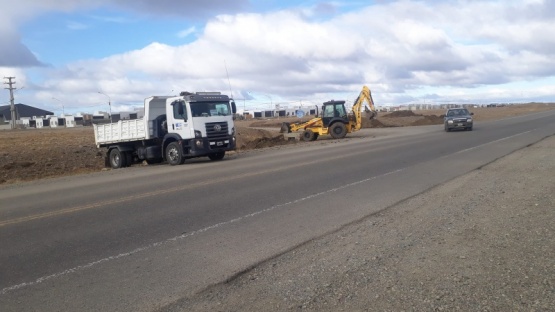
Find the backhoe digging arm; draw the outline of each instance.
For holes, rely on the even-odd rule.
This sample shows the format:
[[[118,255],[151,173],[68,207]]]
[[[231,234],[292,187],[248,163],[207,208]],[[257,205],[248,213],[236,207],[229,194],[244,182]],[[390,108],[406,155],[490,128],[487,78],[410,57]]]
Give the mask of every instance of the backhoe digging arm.
[[[355,118],[354,130],[360,130],[362,126],[362,107],[364,106],[366,116],[372,119],[377,116],[377,112],[372,98],[370,89],[366,86],[363,86],[363,88],[356,100],[352,108],[352,112]],[[364,101],[368,102],[370,109],[364,105]]]

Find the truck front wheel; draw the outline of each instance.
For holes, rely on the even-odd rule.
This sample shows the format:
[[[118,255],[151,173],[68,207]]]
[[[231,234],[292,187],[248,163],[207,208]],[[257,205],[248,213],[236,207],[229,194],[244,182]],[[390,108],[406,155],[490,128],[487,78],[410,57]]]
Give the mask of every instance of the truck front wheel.
[[[124,167],[126,167],[126,156],[119,150],[120,149],[114,148],[110,151],[109,156],[109,162],[112,169],[118,169]]]
[[[169,164],[173,166],[174,165],[179,165],[184,163],[184,161],[183,152],[181,146],[177,143],[179,142],[172,142],[167,146],[166,151],[166,159]]]

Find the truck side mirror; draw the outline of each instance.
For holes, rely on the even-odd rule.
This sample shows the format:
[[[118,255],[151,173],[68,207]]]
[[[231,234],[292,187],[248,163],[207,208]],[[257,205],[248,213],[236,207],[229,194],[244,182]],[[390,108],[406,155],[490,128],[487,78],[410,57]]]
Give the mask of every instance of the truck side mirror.
[[[234,115],[237,111],[236,104],[232,99],[231,104],[232,112]]]

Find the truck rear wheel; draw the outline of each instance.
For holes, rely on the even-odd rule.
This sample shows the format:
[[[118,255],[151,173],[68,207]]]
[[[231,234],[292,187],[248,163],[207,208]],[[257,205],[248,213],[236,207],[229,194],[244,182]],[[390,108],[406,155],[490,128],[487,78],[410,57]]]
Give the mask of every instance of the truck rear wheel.
[[[346,125],[340,122],[336,122],[331,126],[329,131],[332,138],[337,139],[341,139],[345,137],[347,133]]]
[[[215,161],[223,159],[225,155],[225,151],[220,151],[222,152],[219,152],[211,154],[208,155],[209,159]]]
[[[116,148],[114,148],[110,151],[109,156],[109,163],[112,169],[118,169],[127,166],[126,161],[126,157],[123,152]]]
[[[181,146],[177,143],[179,142],[172,142],[167,146],[166,151],[166,159],[169,164],[173,166],[174,165],[179,165],[184,163],[184,161],[183,152]]]

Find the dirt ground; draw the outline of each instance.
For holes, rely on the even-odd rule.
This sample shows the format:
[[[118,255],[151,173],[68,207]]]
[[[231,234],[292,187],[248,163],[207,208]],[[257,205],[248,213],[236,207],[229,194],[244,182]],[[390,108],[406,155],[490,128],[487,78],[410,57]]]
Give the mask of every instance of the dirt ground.
[[[104,149],[96,149],[92,127],[79,127],[77,128],[7,130],[0,130],[0,185],[12,184],[27,181],[107,170],[104,164]],[[279,129],[283,121],[291,122],[304,121],[310,119],[286,118],[259,120],[245,120],[236,122],[237,136],[237,153],[250,150],[289,144],[304,144],[304,142],[286,141],[279,133]],[[363,123],[364,128],[399,127],[438,124],[443,122],[442,115],[445,110],[424,110],[415,112],[409,111],[403,111],[387,113],[379,113],[377,118],[373,120],[368,120]],[[477,122],[548,110],[555,109],[555,104],[525,104],[491,108],[476,108],[470,109],[474,114],[474,118]]]

